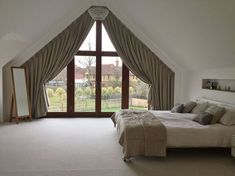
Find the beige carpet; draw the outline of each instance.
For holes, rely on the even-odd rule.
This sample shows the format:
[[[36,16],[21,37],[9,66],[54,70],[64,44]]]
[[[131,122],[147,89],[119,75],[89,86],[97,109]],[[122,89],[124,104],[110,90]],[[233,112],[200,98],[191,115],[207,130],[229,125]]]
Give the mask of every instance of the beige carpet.
[[[0,125],[0,176],[135,176],[179,176],[201,176],[205,175],[222,176],[235,176],[235,159],[230,156],[230,150],[209,149],[187,150],[182,149],[178,150],[174,149],[168,150],[168,156],[165,158],[148,158],[142,157],[134,158],[132,162],[128,164],[122,161],[122,150],[117,141],[117,134],[110,119],[103,118],[99,119],[89,118],[77,119],[43,119],[31,122],[20,123],[19,125],[13,124]]]

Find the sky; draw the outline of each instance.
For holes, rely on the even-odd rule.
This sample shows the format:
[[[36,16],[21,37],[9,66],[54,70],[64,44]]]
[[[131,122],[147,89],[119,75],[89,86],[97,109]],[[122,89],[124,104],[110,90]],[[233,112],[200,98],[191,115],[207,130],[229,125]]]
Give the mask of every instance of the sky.
[[[81,46],[79,50],[89,50],[89,41],[91,44],[91,50],[95,51],[96,35],[96,25],[94,22],[94,24],[82,45]],[[102,26],[102,50],[105,51],[116,51],[103,25]],[[121,57],[104,57],[104,59],[102,59],[102,64],[116,64],[116,60],[120,61],[119,62],[119,65],[120,67],[122,62],[120,58]],[[81,56],[75,56],[75,64],[81,67],[81,64],[79,64],[78,59],[80,59],[83,57]],[[92,65],[95,66],[95,63]]]

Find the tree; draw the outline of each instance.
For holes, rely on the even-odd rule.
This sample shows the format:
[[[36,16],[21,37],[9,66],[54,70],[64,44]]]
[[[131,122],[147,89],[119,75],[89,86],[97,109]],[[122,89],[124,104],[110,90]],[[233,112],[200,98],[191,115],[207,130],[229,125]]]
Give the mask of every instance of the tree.
[[[55,92],[59,98],[59,103],[61,103],[61,110],[64,111],[64,105],[66,96],[66,92],[62,87],[58,87],[60,88],[57,88]]]
[[[90,87],[86,87],[84,90],[84,94],[89,97],[92,95],[92,89]]]
[[[94,56],[84,56],[83,58],[85,59],[80,59],[78,60],[79,64],[80,64],[85,68],[86,68],[87,73],[87,77],[89,84],[91,81],[90,82],[91,78],[91,73],[92,69],[91,69],[93,64],[94,64],[96,60]],[[91,51],[91,48],[92,44],[90,40],[88,43],[89,51]]]
[[[92,93],[91,98],[95,98],[96,92],[96,88],[92,88]]]
[[[75,92],[76,96],[80,97],[78,96],[82,96],[83,91],[82,88],[78,87],[79,88],[76,88]]]
[[[136,90],[132,87],[129,87],[129,94],[132,95],[135,91]]]
[[[102,88],[101,92],[102,90],[102,98],[106,99],[107,97],[107,93],[108,95],[107,90],[107,88],[103,87]]]
[[[116,94],[120,94],[121,92],[121,88],[120,87],[116,87],[115,89],[114,87],[114,93]]]
[[[113,82],[112,80],[112,85],[115,89],[115,87],[119,87],[121,85],[121,81],[117,79],[116,78]]]
[[[50,88],[47,88],[47,94],[49,98],[53,97],[54,95],[54,90]]]
[[[112,96],[113,92],[113,87],[107,87],[107,98],[110,98]]]
[[[143,99],[147,98],[149,89],[148,84],[145,83],[140,80],[138,80],[137,83],[136,90],[136,94],[141,98],[145,98]]]

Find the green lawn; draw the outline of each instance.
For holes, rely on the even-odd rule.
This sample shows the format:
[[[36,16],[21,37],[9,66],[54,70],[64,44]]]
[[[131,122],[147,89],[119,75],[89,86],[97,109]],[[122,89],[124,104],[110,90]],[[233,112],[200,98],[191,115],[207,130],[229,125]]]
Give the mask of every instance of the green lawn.
[[[85,98],[79,101],[77,100],[75,104],[75,112],[95,112],[95,99],[91,99]],[[67,108],[67,99],[65,99],[62,101],[57,97],[51,97],[50,100],[49,112],[66,112]],[[112,100],[108,99],[110,100],[102,100],[102,106],[101,104],[102,112],[115,112],[121,109],[121,100]],[[130,106],[129,109],[146,109],[145,107],[137,106]]]

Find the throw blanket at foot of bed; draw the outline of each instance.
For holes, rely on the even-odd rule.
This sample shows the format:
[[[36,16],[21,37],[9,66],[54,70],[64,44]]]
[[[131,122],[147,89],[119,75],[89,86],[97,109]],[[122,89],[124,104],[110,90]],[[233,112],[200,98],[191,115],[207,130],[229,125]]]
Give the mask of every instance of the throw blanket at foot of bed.
[[[124,158],[128,158],[134,156],[142,155],[147,156],[166,156],[166,129],[164,125],[160,121],[160,120],[151,113],[147,111],[138,111],[126,110],[122,110],[119,112],[114,114],[111,118],[113,121],[115,126],[117,125],[119,136],[119,142],[123,147]]]

